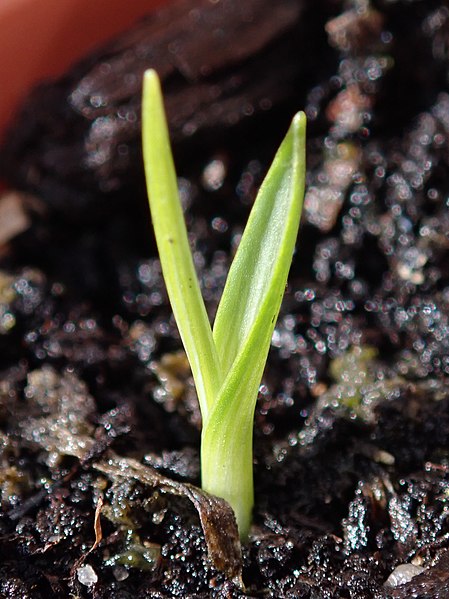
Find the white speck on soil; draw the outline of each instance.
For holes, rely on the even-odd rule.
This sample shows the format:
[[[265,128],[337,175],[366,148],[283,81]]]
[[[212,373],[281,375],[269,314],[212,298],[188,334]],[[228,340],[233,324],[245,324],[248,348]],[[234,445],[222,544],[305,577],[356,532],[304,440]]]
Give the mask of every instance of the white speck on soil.
[[[88,565],[84,565],[77,569],[77,577],[80,583],[84,585],[89,587],[95,585],[98,581],[98,577],[95,571],[92,566]]]
[[[395,568],[388,578],[384,584],[385,587],[395,588],[406,583],[410,581],[417,575],[424,571],[423,567],[411,564],[401,564]]]

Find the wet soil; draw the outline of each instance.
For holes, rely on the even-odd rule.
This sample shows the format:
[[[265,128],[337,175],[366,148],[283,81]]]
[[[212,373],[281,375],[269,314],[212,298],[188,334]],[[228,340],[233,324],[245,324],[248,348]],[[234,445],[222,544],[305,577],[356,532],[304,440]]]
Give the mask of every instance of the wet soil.
[[[60,81],[45,84],[31,94],[1,151],[0,169],[11,190],[0,197],[0,502],[0,597],[39,599],[43,597],[147,598],[258,597],[316,599],[449,598],[449,284],[449,88],[449,9],[439,1],[335,0],[244,3],[184,1],[162,11],[77,66]],[[149,224],[139,151],[139,85],[141,71],[150,64],[162,72],[178,167],[180,188],[207,307],[213,317],[231,259],[257,189],[294,111],[302,107],[308,115],[308,187],[299,242],[256,408],[254,435],[255,510],[250,540],[240,549],[229,507],[199,491],[200,417],[193,384],[166,296]],[[204,35],[192,36],[192,22],[201,24]],[[213,44],[219,30],[226,42]]]

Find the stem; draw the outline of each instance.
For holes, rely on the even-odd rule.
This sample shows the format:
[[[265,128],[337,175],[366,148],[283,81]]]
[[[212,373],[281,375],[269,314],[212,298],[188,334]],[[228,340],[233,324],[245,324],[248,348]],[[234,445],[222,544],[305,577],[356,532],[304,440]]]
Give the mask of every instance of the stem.
[[[253,450],[252,446],[253,438],[253,415],[245,424],[233,422],[229,423],[228,430],[224,430],[222,425],[216,428],[209,426],[203,428],[201,451],[202,488],[208,492],[224,499],[232,506],[237,522],[240,537],[243,542],[247,540],[252,520],[252,511],[254,503],[253,474]],[[239,428],[239,434],[235,435],[235,427]]]

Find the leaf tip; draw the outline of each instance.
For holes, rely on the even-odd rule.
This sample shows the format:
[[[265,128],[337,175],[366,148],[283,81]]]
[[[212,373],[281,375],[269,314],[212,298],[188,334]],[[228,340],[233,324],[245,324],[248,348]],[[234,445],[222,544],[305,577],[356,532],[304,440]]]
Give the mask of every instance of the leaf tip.
[[[161,88],[159,78],[157,72],[153,69],[149,69],[144,72],[143,85],[143,94],[144,98],[152,97],[156,94],[157,95],[161,95]]]
[[[306,126],[307,119],[305,114],[303,111],[299,111],[294,115],[292,122],[292,128],[295,136],[305,136]]]
[[[150,68],[150,69],[145,70],[144,75],[144,80],[149,83],[152,83],[159,80],[157,73],[155,69]]]

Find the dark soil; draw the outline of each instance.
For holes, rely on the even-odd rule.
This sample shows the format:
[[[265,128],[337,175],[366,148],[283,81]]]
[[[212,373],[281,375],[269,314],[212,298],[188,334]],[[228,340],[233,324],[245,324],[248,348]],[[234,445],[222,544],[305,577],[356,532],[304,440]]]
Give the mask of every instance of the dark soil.
[[[84,61],[59,81],[43,85],[32,93],[1,151],[0,171],[14,192],[0,196],[0,447],[0,596],[9,598],[90,597],[100,598],[245,597],[320,599],[449,598],[449,84],[449,9],[434,0],[291,0],[255,2],[188,0],[162,11]],[[164,82],[183,199],[205,298],[213,316],[233,253],[261,179],[295,109],[304,108],[308,116],[308,187],[300,239],[257,405],[254,430],[256,503],[251,537],[240,553],[229,508],[198,490],[200,419],[193,385],[165,293],[149,223],[139,149],[139,93],[141,72],[148,66],[158,67]]]

